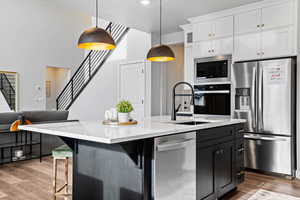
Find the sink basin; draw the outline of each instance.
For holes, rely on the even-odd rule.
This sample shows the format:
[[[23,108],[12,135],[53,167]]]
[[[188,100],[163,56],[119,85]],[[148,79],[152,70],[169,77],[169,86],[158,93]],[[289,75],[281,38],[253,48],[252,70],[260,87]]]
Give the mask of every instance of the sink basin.
[[[182,125],[198,125],[208,123],[210,122],[193,121],[189,121],[187,122],[178,122],[175,124]]]

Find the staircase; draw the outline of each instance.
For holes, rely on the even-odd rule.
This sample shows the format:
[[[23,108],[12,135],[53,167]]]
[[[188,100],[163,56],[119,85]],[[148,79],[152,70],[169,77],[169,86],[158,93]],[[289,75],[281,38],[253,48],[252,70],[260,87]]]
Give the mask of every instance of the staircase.
[[[16,107],[16,100],[15,83],[15,76],[14,74],[4,73],[0,73],[0,88],[1,92],[3,95],[11,110],[15,111]]]
[[[114,50],[106,51],[108,50],[97,51],[91,50],[79,67],[58,97],[56,101],[57,105],[57,110],[68,110],[78,97],[85,88],[103,65],[107,59]],[[110,22],[106,29],[106,30],[110,32],[116,44],[117,45],[126,34],[129,30],[129,28],[122,25]]]

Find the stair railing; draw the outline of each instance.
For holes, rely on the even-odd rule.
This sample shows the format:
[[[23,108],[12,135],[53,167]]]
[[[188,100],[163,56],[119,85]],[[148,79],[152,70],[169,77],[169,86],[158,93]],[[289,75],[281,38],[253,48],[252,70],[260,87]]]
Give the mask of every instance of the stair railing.
[[[90,51],[72,77],[60,94],[56,100],[57,106],[57,110],[68,110],[96,74],[103,65],[107,59],[114,50],[108,51],[109,50],[95,51]],[[128,32],[129,28],[120,24],[117,24],[110,22],[106,29],[108,31],[110,31],[111,35],[115,41],[116,45],[118,44],[125,35]]]
[[[12,85],[6,75],[7,74],[1,73],[0,74],[0,89],[3,95],[11,110],[15,110],[15,104],[16,98],[15,100],[16,94],[15,90],[12,86]]]

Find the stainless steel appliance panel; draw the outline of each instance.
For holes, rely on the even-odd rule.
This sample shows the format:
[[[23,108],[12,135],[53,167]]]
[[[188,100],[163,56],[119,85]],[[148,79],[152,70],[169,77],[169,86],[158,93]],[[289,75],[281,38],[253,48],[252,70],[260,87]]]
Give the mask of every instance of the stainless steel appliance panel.
[[[194,60],[195,66],[194,75],[195,73],[195,84],[200,84],[212,82],[230,82],[231,76],[232,55],[225,55],[223,56],[219,56],[204,58],[197,58]]]
[[[258,132],[271,134],[290,135],[292,131],[291,128],[292,109],[291,105],[292,101],[291,88],[291,59],[283,59],[279,60],[271,60],[259,62],[258,79]]]
[[[245,131],[250,132],[256,132],[257,130],[257,125],[256,121],[257,117],[256,107],[257,95],[257,74],[256,72],[258,67],[258,63],[256,62],[248,62],[246,63],[237,63],[235,64],[233,69],[234,73],[233,80],[233,84],[235,88],[235,96],[236,96],[234,112],[234,118],[242,119],[246,119],[247,120],[247,124],[245,127]],[[249,105],[248,109],[243,109],[239,106],[238,102],[242,100],[237,97],[238,90],[248,90],[249,92]]]
[[[197,115],[222,115],[226,116],[226,115],[230,116],[231,112],[231,86],[228,84],[219,84],[217,85],[196,85],[194,86],[195,94],[194,114]]]
[[[292,174],[291,157],[291,138],[289,137],[270,136],[266,135],[254,134],[245,134],[245,165],[247,168],[256,169],[268,172],[272,172],[284,174]]]
[[[162,137],[155,139],[154,168],[154,190],[155,200],[196,200],[196,132],[189,132],[191,133],[180,134]]]

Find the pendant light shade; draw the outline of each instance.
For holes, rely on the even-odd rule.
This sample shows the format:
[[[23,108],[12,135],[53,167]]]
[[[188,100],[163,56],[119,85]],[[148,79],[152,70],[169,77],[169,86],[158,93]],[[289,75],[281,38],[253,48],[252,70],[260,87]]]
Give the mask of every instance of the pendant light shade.
[[[84,31],[81,35],[78,41],[78,48],[81,48],[89,50],[110,50],[115,48],[116,46],[113,38],[112,37],[110,33],[103,29],[98,27],[98,0],[96,0],[96,27],[94,27]]]
[[[160,0],[160,45],[153,47],[150,49],[147,55],[147,60],[155,62],[166,62],[170,61],[175,60],[175,55],[171,48],[169,46],[165,45],[162,44],[162,0]]]
[[[115,48],[116,46],[114,41],[110,34],[102,28],[94,27],[83,32],[80,37],[78,43],[78,47],[81,48],[91,50],[110,50]]]
[[[147,55],[147,59],[151,61],[158,62],[166,62],[171,61],[175,59],[175,57],[174,53],[170,47],[165,45],[159,45],[150,49],[150,50]]]

